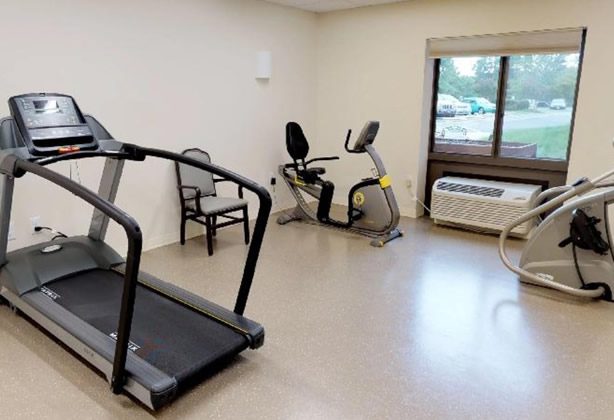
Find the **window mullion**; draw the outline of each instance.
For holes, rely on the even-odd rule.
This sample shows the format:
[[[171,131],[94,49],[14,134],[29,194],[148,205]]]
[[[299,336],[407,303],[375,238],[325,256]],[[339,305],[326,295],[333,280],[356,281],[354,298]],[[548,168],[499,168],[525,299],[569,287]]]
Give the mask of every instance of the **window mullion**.
[[[432,152],[434,149],[435,138],[436,124],[437,102],[439,86],[439,79],[440,73],[441,59],[437,58],[434,62],[434,69],[432,89],[432,95],[430,127],[429,144],[429,152]]]
[[[578,69],[576,77],[576,82],[573,101],[572,108],[572,114],[571,118],[568,142],[567,146],[566,163],[569,163],[573,136],[575,127],[575,121],[580,84],[580,80],[583,66],[587,31],[585,28],[582,33],[582,38],[579,56]]]
[[[494,127],[492,151],[492,156],[498,158],[500,155],[502,139],[503,122],[505,111],[505,105],[507,88],[507,84],[509,72],[509,56],[503,56],[500,60],[497,99]]]

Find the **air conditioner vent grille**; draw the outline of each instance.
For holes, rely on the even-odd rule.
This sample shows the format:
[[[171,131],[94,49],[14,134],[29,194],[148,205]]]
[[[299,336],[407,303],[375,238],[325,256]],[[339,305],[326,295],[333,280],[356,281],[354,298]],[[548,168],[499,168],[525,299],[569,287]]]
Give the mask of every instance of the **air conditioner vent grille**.
[[[437,195],[433,197],[431,210],[436,217],[442,220],[456,221],[472,225],[483,225],[490,228],[496,229],[500,229],[507,224],[523,215],[528,209],[509,205],[502,203],[493,203],[470,201],[466,199],[452,197],[448,196],[444,197]],[[530,228],[532,222],[528,221],[519,226],[515,231],[525,231]]]
[[[504,194],[505,190],[500,188],[487,187],[467,184],[454,183],[454,182],[439,181],[437,185],[438,190],[462,193],[481,196],[490,197],[500,198]]]
[[[485,180],[450,177],[445,177],[436,181],[433,185],[433,191],[431,199],[431,217],[438,223],[477,227],[483,229],[501,231],[504,227],[520,217],[531,209],[535,199],[539,193],[541,187],[534,185],[505,183]],[[513,228],[512,233],[524,236],[530,233],[534,225],[534,220],[529,220]]]

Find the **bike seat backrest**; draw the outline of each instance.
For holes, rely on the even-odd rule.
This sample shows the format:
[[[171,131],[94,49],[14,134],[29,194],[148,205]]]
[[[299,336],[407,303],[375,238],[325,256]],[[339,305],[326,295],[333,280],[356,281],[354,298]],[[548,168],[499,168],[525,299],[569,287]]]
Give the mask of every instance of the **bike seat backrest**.
[[[362,151],[366,145],[369,145],[373,143],[378,132],[380,123],[377,121],[370,121],[365,124],[362,130],[355,143],[353,150],[358,151]]]
[[[297,122],[288,122],[286,126],[286,141],[287,151],[295,162],[305,159],[309,151],[309,145],[301,127]]]

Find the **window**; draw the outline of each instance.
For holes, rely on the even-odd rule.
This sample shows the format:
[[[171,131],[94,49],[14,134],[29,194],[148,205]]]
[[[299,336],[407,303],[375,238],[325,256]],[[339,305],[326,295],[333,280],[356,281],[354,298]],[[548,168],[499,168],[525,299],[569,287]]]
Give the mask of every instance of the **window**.
[[[511,157],[566,161],[571,135],[572,111],[574,105],[579,61],[579,54],[536,54],[514,56],[510,57],[505,98],[505,112],[503,120],[501,157]]]
[[[448,57],[437,60],[437,79],[432,152],[532,160],[567,161],[580,59],[578,53],[558,53],[503,56]]]
[[[425,201],[429,205],[432,186],[436,180],[444,176],[470,177],[541,185],[545,188],[566,184],[570,145],[573,129],[576,100],[587,28],[566,28],[502,34],[433,38],[427,40],[427,57],[434,61],[433,97]]]
[[[461,58],[444,58],[439,61],[439,81],[438,85],[435,116],[436,122],[433,151],[447,153],[461,153],[477,155],[491,155],[493,150],[494,127],[500,64],[500,59],[495,57],[463,57]]]

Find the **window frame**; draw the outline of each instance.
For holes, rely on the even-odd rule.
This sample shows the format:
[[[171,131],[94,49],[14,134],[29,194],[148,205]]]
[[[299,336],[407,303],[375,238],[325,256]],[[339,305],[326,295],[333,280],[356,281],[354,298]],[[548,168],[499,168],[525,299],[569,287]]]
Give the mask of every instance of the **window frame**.
[[[584,57],[584,50],[586,33],[585,29],[582,34],[582,39],[579,54],[578,71],[576,77],[575,93],[572,108],[569,136],[567,147],[567,152],[565,160],[549,159],[533,159],[504,157],[500,156],[505,112],[506,97],[509,74],[509,61],[511,56],[499,56],[499,77],[497,89],[497,108],[495,114],[492,145],[490,155],[481,155],[439,152],[434,151],[435,143],[437,101],[441,64],[441,58],[434,59],[434,68],[431,105],[428,159],[431,160],[503,167],[525,169],[535,169],[549,171],[567,172],[572,146],[578,96]]]

